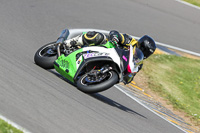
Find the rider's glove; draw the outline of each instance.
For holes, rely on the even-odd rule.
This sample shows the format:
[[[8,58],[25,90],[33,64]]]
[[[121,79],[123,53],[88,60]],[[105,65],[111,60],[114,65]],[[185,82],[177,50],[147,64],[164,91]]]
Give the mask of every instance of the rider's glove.
[[[118,44],[119,43],[119,39],[118,39],[117,35],[113,35],[109,37],[111,38],[108,40],[114,44]]]

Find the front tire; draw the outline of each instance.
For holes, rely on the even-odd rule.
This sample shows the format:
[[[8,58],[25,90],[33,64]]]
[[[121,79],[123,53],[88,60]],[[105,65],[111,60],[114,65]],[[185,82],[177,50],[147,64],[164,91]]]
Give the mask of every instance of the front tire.
[[[116,72],[114,71],[110,71],[108,75],[109,75],[108,79],[98,84],[92,85],[88,85],[85,83],[84,82],[85,78],[86,80],[87,74],[82,75],[77,82],[77,88],[83,92],[88,93],[95,93],[103,91],[108,89],[118,82],[118,76]]]
[[[52,42],[52,43],[47,44],[43,46],[39,49],[37,51],[35,54],[34,59],[35,63],[39,66],[45,69],[53,69],[54,67],[53,62],[54,64],[54,62],[57,58],[57,52],[53,51],[53,47],[55,43],[56,42]]]

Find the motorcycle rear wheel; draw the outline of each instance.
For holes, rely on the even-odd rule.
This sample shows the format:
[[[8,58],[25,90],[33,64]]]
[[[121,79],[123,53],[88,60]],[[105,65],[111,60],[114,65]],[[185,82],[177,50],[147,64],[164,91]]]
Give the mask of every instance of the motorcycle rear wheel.
[[[35,63],[41,67],[45,69],[53,69],[54,67],[53,63],[57,58],[57,52],[54,52],[52,49],[52,48],[55,43],[56,42],[51,42],[53,43],[49,43],[43,46],[40,49],[39,48],[35,54],[34,59]]]
[[[85,80],[87,76],[87,74],[82,75],[77,82],[77,88],[82,91],[82,92],[92,94],[90,93],[95,93],[103,91],[108,89],[118,82],[118,76],[116,72],[114,71],[109,71],[108,74],[109,77],[106,78],[108,79],[104,81],[99,83],[100,84],[95,84],[89,85],[85,83]]]

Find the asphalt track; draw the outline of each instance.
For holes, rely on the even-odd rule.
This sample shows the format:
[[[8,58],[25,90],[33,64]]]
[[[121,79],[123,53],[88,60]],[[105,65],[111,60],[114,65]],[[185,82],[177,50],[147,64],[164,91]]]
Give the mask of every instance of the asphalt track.
[[[102,93],[91,95],[84,94],[71,85],[67,83],[52,71],[47,71],[35,65],[33,60],[34,54],[38,48],[47,43],[55,40],[63,29],[68,28],[91,28],[109,30],[114,29],[137,36],[141,36],[147,34],[151,36],[157,41],[200,53],[200,48],[199,44],[200,40],[200,11],[177,2],[173,0],[167,0],[163,1],[157,0],[108,0],[104,1],[94,0],[35,0],[0,0],[0,84],[0,113],[4,116],[30,131],[34,133],[64,133],[62,132],[85,133],[100,133],[104,132],[109,133],[167,133],[172,132],[177,133],[184,132],[143,107],[122,93],[114,87]]]

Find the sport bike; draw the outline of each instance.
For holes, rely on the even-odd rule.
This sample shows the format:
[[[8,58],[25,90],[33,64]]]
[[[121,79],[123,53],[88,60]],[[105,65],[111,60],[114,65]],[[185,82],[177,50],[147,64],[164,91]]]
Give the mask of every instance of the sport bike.
[[[133,56],[133,48],[131,45],[129,49],[123,49],[116,45],[108,41],[104,44],[97,46],[83,46],[85,47],[75,46],[67,47],[63,44],[64,40],[69,39],[70,33],[68,29],[64,29],[61,34],[57,41],[45,45],[38,49],[35,55],[34,59],[36,64],[41,67],[45,69],[54,69],[60,74],[71,82],[80,90],[86,93],[96,93],[108,89],[114,85],[120,82],[129,83],[132,79],[134,75],[126,72],[129,65],[134,65],[132,64]],[[80,31],[79,34],[85,34]],[[75,37],[78,33],[74,34]],[[130,66],[133,68],[135,66]],[[137,70],[135,68],[135,73]]]

